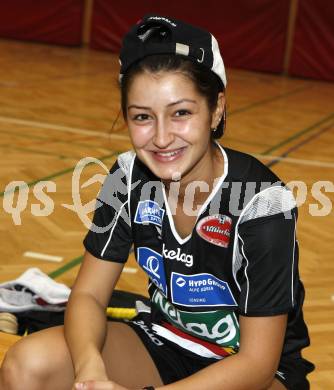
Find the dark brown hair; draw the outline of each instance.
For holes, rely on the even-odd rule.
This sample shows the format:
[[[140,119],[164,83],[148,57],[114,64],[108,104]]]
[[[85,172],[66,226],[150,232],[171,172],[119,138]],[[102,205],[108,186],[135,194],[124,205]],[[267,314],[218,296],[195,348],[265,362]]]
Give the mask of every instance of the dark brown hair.
[[[154,73],[170,71],[180,72],[192,80],[199,94],[206,98],[209,110],[213,112],[216,107],[219,92],[224,92],[225,90],[221,80],[212,72],[200,65],[184,57],[175,55],[165,54],[160,54],[146,57],[131,66],[121,79],[121,105],[124,118],[127,119],[127,98],[129,89],[134,78],[139,74],[146,71],[147,72]],[[223,117],[216,129],[212,134],[213,139],[219,138],[223,135],[226,119],[226,108],[225,108]]]

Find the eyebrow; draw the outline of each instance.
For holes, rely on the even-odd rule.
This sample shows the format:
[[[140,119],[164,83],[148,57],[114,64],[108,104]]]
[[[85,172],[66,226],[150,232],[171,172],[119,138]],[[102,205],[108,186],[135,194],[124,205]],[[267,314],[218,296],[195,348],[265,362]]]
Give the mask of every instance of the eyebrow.
[[[179,104],[184,102],[188,102],[196,104],[196,101],[191,99],[181,99],[175,102],[173,102],[167,105],[167,107],[168,107]]]
[[[131,105],[127,107],[129,108],[128,109],[132,108],[141,109],[149,110],[151,108],[149,107],[135,105]]]
[[[181,99],[179,100],[168,104],[167,107],[173,106],[184,102],[188,102],[196,104],[196,101],[191,99]],[[149,110],[152,108],[150,107],[135,105],[131,105],[127,107],[129,108],[128,109],[134,108],[138,109],[142,109]]]

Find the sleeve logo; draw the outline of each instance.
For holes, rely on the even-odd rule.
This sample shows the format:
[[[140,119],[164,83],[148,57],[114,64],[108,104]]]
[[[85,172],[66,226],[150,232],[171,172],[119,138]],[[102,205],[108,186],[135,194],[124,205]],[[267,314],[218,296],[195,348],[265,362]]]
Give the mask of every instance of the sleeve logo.
[[[140,201],[138,204],[134,220],[135,223],[140,224],[153,224],[161,227],[163,218],[165,211],[160,207],[158,203],[151,200],[146,200],[144,201]]]

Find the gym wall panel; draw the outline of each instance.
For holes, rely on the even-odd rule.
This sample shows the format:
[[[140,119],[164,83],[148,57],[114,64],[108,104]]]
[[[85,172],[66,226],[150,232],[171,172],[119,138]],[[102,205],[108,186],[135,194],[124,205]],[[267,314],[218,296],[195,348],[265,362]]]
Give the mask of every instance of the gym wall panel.
[[[291,59],[289,70],[289,74],[293,75],[334,81],[334,0],[300,0],[299,3],[297,14]]]
[[[152,12],[159,12],[158,0],[144,0],[138,1],[124,0],[120,1],[116,0],[94,0],[90,42],[90,47],[99,50],[109,50],[113,52],[118,52],[121,46],[122,38],[131,25],[137,22],[144,14]]]
[[[142,17],[146,13],[158,13],[179,18],[206,28],[214,34],[219,42],[226,66],[273,72],[283,72],[284,55],[290,0],[236,0],[232,1],[228,0],[184,0],[180,1],[144,0],[139,1],[123,0],[95,0],[93,12],[91,35],[91,47],[95,49],[108,50],[119,52],[122,37],[129,27]]]
[[[42,42],[55,44],[70,45],[77,45],[81,44],[82,27],[83,7],[84,3],[83,0],[8,0],[4,1],[0,1],[0,37]]]

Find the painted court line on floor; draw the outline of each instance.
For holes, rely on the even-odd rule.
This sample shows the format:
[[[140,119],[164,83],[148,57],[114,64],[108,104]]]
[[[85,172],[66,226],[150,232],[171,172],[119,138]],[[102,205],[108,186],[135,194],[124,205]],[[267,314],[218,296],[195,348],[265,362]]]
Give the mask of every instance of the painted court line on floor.
[[[48,274],[49,277],[52,278],[56,278],[69,270],[77,265],[81,264],[82,261],[84,256],[82,255],[78,257],[73,259],[67,263],[63,266],[59,268]]]
[[[49,129],[57,131],[66,132],[96,137],[117,139],[122,140],[129,140],[129,136],[127,135],[112,133],[108,133],[86,129],[72,127],[40,122],[19,119],[15,118],[5,117],[0,116],[0,122],[19,125],[32,127],[44,129]]]
[[[68,271],[81,263],[83,259],[83,255],[78,257],[70,261],[63,266],[59,268],[48,274],[50,278],[56,278],[65,273]],[[130,274],[134,274],[138,272],[138,269],[131,267],[123,267],[123,272]]]
[[[307,84],[302,86],[295,89],[278,95],[269,97],[250,104],[240,108],[233,110],[230,112],[228,112],[228,116],[229,116],[245,112],[257,107],[270,103],[274,102],[283,98],[286,97],[296,94],[310,88]]]
[[[63,266],[59,268],[48,274],[48,276],[52,278],[56,278],[61,275],[65,273],[74,267],[78,265],[82,262],[84,256],[82,255],[80,256],[75,258],[71,260]],[[125,267],[123,268],[128,270],[124,272],[131,273],[136,273],[138,270],[134,268],[130,267]],[[129,253],[130,255],[133,251],[133,248],[131,248]],[[132,270],[134,269],[135,271]]]
[[[289,154],[294,152],[310,142],[315,139],[322,135],[324,133],[332,129],[332,124],[329,126],[327,126],[318,130],[317,132],[312,134],[307,138],[292,146],[278,157],[278,158],[274,159],[266,165],[270,168],[278,163],[283,160],[286,161],[287,157]]]
[[[268,155],[254,154],[251,155],[259,159],[264,160],[275,161],[279,162],[281,161],[293,164],[319,167],[328,168],[334,168],[334,162],[328,162],[315,160],[299,159],[296,158],[284,157],[285,153],[281,156]]]
[[[27,134],[23,134],[20,132],[18,132],[10,130],[0,130],[0,134],[4,134],[9,136],[13,136],[21,138],[26,138],[33,139],[41,141],[45,143],[60,144],[64,144],[68,145],[68,141],[62,141],[58,139],[55,139],[55,137],[43,136],[39,136],[31,134],[31,133]],[[80,146],[85,148],[89,147],[94,146],[97,148],[101,148],[100,144],[94,145],[93,146],[91,139],[89,145],[76,141],[71,140],[71,145],[73,145]]]
[[[289,137],[273,146],[261,153],[261,155],[267,155],[271,153],[275,150],[283,146],[309,132],[315,129],[319,126],[324,124],[334,118],[334,113],[331,113],[331,114],[325,117],[319,121],[310,126],[299,131],[293,134]]]
[[[138,272],[138,269],[131,267],[124,267],[122,272],[128,273],[130,274],[134,274]]]
[[[11,145],[0,145],[1,148],[5,148],[6,150],[17,151],[26,153],[37,154],[45,155],[49,157],[55,157],[63,159],[73,159],[73,157],[70,157],[63,155],[51,153],[48,151],[44,151],[33,149],[26,148],[20,147],[15,147]]]
[[[47,181],[63,175],[74,171],[75,167],[71,167],[55,173],[51,175],[41,178],[38,179],[28,183],[25,184],[27,184],[29,188],[38,183],[41,181]],[[121,153],[118,151],[116,151],[106,156],[98,157],[97,159],[101,161],[111,158]],[[17,186],[16,188],[11,191],[15,193],[20,187],[21,186]],[[0,193],[0,197],[4,197],[4,191]]]
[[[63,257],[59,256],[54,256],[40,253],[28,251],[27,251],[23,253],[24,258],[25,257],[29,257],[30,258],[42,260],[54,262],[61,262],[63,259]]]

